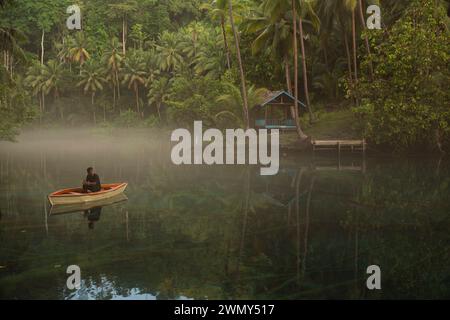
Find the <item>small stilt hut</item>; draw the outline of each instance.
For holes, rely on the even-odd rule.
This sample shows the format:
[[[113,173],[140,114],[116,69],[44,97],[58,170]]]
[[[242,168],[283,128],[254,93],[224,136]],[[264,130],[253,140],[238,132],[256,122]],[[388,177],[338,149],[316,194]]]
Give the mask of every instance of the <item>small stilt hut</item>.
[[[255,120],[255,128],[290,130],[295,130],[296,128],[295,122],[292,116],[291,108],[295,106],[295,99],[292,95],[285,91],[278,91],[274,92],[269,92],[264,100],[264,102],[254,108],[253,116]],[[298,100],[299,114],[300,115],[307,111],[305,104]]]

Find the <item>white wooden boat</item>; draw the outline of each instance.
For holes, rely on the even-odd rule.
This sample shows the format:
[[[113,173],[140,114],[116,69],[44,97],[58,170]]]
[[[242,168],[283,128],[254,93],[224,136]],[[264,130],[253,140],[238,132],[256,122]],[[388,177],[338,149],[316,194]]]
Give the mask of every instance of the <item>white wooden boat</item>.
[[[111,184],[101,184],[101,191],[98,192],[84,193],[81,188],[73,188],[60,190],[52,193],[47,197],[52,205],[82,204],[85,203],[93,202],[114,197],[124,192],[128,184],[126,183],[115,183]]]

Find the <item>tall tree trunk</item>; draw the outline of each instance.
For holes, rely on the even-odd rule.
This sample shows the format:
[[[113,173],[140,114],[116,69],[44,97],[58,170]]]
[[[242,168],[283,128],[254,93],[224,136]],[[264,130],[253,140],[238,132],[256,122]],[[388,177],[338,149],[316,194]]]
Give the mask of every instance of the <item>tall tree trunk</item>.
[[[349,79],[349,84],[353,92],[353,90],[354,86],[355,88],[353,76],[352,60],[352,56],[348,38],[347,26],[346,25],[340,18],[339,20],[340,24],[343,31],[342,34],[343,34],[343,38],[346,54],[347,59],[347,63]],[[353,96],[353,101],[356,106],[357,103],[355,96],[354,98]]]
[[[96,119],[95,104],[95,100],[94,102],[95,97],[95,93],[93,92],[91,96],[91,103],[93,111],[93,116],[94,124],[96,124]]]
[[[356,7],[352,12],[352,32],[353,50],[354,78],[354,86],[353,90],[355,91],[357,87],[358,83],[358,73],[357,56],[357,52],[356,33],[356,24],[355,13]],[[359,101],[357,96],[355,98],[357,106],[358,104],[359,106]]]
[[[113,110],[115,110],[116,106],[116,85],[114,81],[113,83]]]
[[[121,96],[120,91],[120,83],[117,68],[115,71],[115,75],[117,87],[117,96],[119,100]]]
[[[329,71],[329,64],[327,45],[325,44],[323,48],[324,59],[325,67],[326,65],[326,70]]]
[[[14,57],[12,54],[10,57],[10,74],[11,78],[13,77],[14,73]]]
[[[352,46],[353,52],[353,64],[355,81],[357,82],[358,80],[358,76],[357,57],[357,52],[356,33],[356,25],[355,16],[355,12],[353,9],[352,14],[352,40],[353,48]]]
[[[116,80],[117,88],[117,100],[119,108],[119,114],[121,113],[121,109],[120,100],[121,96],[120,89],[120,82],[118,80],[118,76],[116,72],[116,76],[117,82]]]
[[[221,19],[221,23],[222,33],[224,42],[225,52],[226,50],[227,65],[228,69],[231,69],[231,63],[230,52],[227,39],[225,25],[225,19],[222,15]]]
[[[161,123],[162,118],[161,117],[161,111],[160,113],[161,106],[161,102],[158,102],[157,104],[157,108],[158,116]]]
[[[41,96],[38,91],[38,95],[39,105],[40,114],[39,119],[39,124],[41,127],[42,123],[43,109],[42,104],[42,100]]]
[[[302,69],[303,73],[304,87],[306,102],[309,114],[309,118],[310,124],[313,120],[313,115],[311,106],[310,102],[309,93],[308,81],[307,70],[306,62],[305,47],[303,35],[303,21],[301,16],[299,16],[299,23],[300,39],[302,55]]]
[[[367,53],[369,57],[369,74],[371,81],[373,78],[373,64],[371,60],[371,53],[369,41],[367,35],[367,33],[364,37]],[[366,26],[364,14],[363,9],[362,0],[359,0],[359,13],[361,24],[363,28],[363,30],[366,30]]]
[[[301,140],[305,140],[307,137],[302,130],[299,122],[298,101],[298,53],[297,30],[297,13],[295,4],[295,0],[292,0],[293,18],[293,36],[294,58],[294,96],[295,100],[294,105],[294,110],[293,114],[296,127],[298,135]]]
[[[134,87],[136,102],[137,112],[140,118],[141,116],[139,102],[139,88],[137,84],[135,82]]]
[[[43,89],[41,89],[42,104],[42,108],[44,114],[45,112],[45,93]]]
[[[233,11],[232,6],[232,1],[228,0],[229,9],[230,23],[231,24],[235,40],[236,52],[239,66],[242,90],[243,106],[244,121],[247,129],[250,127],[249,117],[247,92],[246,87],[244,70],[241,56],[239,40],[239,36],[238,32],[234,23]]]
[[[288,57],[289,56],[285,55],[284,60],[285,70],[286,88],[288,92],[288,93],[292,94],[292,86],[291,82],[290,71]]]
[[[64,121],[64,111],[62,106],[61,105],[59,106],[60,116],[61,120]],[[54,103],[57,101],[57,94],[55,94]]]
[[[439,150],[441,154],[445,154],[446,153],[443,148],[442,138],[441,129],[440,131],[438,127],[436,130],[435,128],[435,137],[437,149]]]
[[[41,65],[45,64],[44,63],[44,42],[45,32],[46,31],[42,30],[41,43]]]
[[[344,32],[344,42],[346,51],[347,61],[348,70],[349,74],[349,78],[352,85],[353,85],[353,76],[352,65],[352,61],[350,49],[348,39],[347,34],[348,33]]]
[[[298,101],[299,97],[298,90],[298,52],[297,31],[297,13],[295,5],[295,0],[292,0],[293,16],[293,37],[294,59],[294,87],[295,107],[295,111],[298,116]]]
[[[347,63],[349,78],[349,82],[352,89],[353,92],[354,85],[353,76],[352,65],[352,61],[350,49],[348,39],[347,32],[346,34],[345,30],[343,35],[346,52],[347,59]],[[355,103],[356,106],[357,102],[354,96],[353,98],[353,102]]]
[[[125,57],[126,53],[126,28],[127,30],[126,21],[126,16],[124,13],[122,27],[123,28],[122,33],[122,44],[123,54]]]

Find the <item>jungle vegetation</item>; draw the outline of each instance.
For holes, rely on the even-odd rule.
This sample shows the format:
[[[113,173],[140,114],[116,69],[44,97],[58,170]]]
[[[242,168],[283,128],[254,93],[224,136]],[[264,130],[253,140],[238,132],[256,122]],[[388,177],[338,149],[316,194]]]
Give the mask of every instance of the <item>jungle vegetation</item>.
[[[34,126],[78,126],[171,127],[192,125],[192,120],[202,120],[207,126],[251,126],[252,108],[259,103],[268,90],[287,90],[306,104],[308,111],[304,116],[294,109],[299,139],[307,139],[303,127],[320,122],[322,113],[351,110],[355,115],[349,124],[372,143],[403,151],[413,149],[444,151],[450,143],[449,82],[449,37],[448,0],[218,0],[41,0],[4,0],[0,7],[0,45],[2,60],[0,68],[0,139],[11,140],[26,122]],[[368,30],[366,9],[369,4],[377,4],[381,7],[382,30]],[[66,8],[74,3],[81,8],[82,30],[68,30]]]

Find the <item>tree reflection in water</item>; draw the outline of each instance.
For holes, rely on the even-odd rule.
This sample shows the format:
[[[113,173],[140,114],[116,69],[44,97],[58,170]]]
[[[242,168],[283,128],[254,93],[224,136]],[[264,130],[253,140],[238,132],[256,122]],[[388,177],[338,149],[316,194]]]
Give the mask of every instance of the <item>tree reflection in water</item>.
[[[448,250],[450,204],[448,200],[450,184],[448,159],[386,159],[368,158],[362,163],[360,156],[337,161],[331,156],[312,159],[305,157],[283,159],[279,174],[272,177],[259,176],[259,168],[245,166],[193,167],[175,167],[162,155],[169,154],[163,144],[124,145],[120,148],[102,145],[93,153],[96,168],[100,168],[105,181],[129,181],[128,202],[102,207],[101,214],[92,209],[86,217],[96,227],[89,231],[82,213],[50,216],[42,202],[48,193],[79,180],[80,166],[92,160],[74,156],[82,154],[77,148],[52,148],[2,147],[0,158],[0,208],[2,215],[0,228],[0,298],[102,299],[119,298],[172,299],[184,298],[203,299],[227,299],[382,298],[444,298],[450,296],[449,277],[450,256]],[[74,293],[65,288],[66,278],[65,268],[74,263],[82,269],[83,288]],[[380,265],[382,272],[382,291],[366,290],[366,267],[373,264]]]

